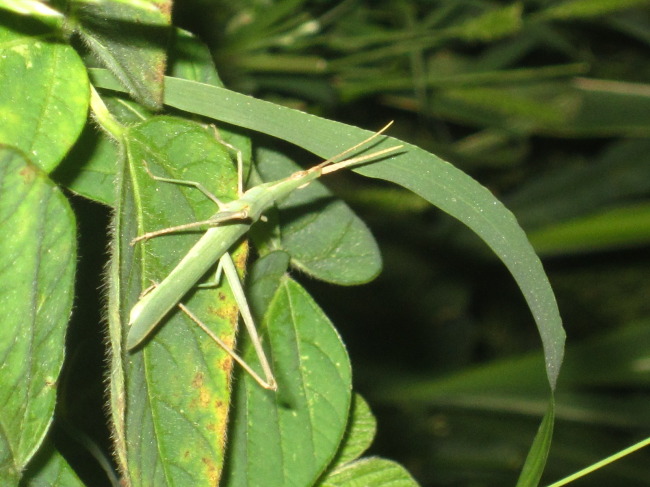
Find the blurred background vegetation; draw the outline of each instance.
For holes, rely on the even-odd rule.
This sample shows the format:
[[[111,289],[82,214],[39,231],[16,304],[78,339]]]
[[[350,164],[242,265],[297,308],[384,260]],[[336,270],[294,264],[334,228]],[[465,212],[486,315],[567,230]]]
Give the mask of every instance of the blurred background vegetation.
[[[487,186],[514,212],[542,259],[556,293],[568,336],[568,351],[559,384],[557,422],[545,482],[556,480],[649,435],[650,424],[650,66],[650,0],[384,0],[237,0],[182,0],[174,4],[175,23],[197,34],[212,50],[221,77],[228,88],[372,130],[395,119],[391,134],[445,158]],[[340,331],[351,352],[357,390],[368,399],[379,420],[379,435],[372,452],[398,460],[425,486],[513,486],[548,400],[540,343],[534,323],[515,284],[497,259],[469,231],[408,193],[349,174],[331,179],[328,185],[349,202],[374,231],[385,259],[384,271],[375,282],[355,289],[337,288],[302,279]],[[579,486],[650,485],[650,452],[642,451],[574,484]],[[95,216],[82,225],[104,225]],[[91,285],[81,278],[80,289]]]

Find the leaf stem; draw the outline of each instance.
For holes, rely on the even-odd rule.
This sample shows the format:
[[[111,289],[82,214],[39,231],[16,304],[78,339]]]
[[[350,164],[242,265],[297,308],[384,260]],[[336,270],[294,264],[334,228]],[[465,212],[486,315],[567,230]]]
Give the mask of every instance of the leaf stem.
[[[118,122],[116,118],[111,114],[93,85],[90,86],[91,92],[91,99],[90,103],[93,114],[102,129],[111,137],[116,140],[121,140],[123,136],[125,128],[122,124]]]
[[[605,466],[650,444],[650,437],[649,437],[633,445],[610,456],[565,478],[547,486],[548,487],[560,487],[565,485],[592,472]]]

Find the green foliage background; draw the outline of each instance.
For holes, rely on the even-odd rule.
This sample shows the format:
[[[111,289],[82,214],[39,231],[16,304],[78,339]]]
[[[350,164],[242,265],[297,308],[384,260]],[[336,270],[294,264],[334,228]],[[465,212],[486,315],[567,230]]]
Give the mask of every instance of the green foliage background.
[[[642,0],[399,1],[187,0],[174,4],[174,23],[198,35],[211,49],[219,74],[228,88],[371,130],[395,119],[391,134],[446,159],[484,184],[513,211],[543,260],[559,302],[570,344],[556,394],[556,427],[543,483],[550,483],[649,435],[650,332],[647,305],[650,231],[650,62],[650,2]],[[548,385],[537,335],[525,301],[498,259],[469,231],[408,191],[353,175],[339,175],[329,185],[369,224],[380,245],[385,270],[374,282],[358,288],[339,288],[302,276],[301,281],[336,325],[352,357],[354,387],[368,399],[379,420],[378,436],[370,452],[400,461],[423,486],[514,486],[548,400]],[[106,208],[72,197],[79,224],[79,264],[75,310],[67,336],[67,360],[60,384],[53,434],[31,467],[45,478],[58,478],[61,485],[77,485],[70,471],[56,472],[47,455],[52,441],[89,485],[100,485],[104,475],[89,451],[112,451],[104,411],[104,345],[97,324],[106,242],[102,241],[109,218]],[[119,71],[124,62],[145,63],[118,48],[102,57],[101,47],[115,25],[103,24],[90,8],[79,8],[80,37],[147,108],[156,109],[163,95],[146,88],[158,81]],[[30,157],[48,153],[52,159],[36,161],[49,171],[77,135],[82,114],[68,112],[84,89],[83,75],[48,121],[69,136],[54,147],[41,135],[22,148]],[[582,485],[645,485],[650,474],[647,452],[642,451],[582,480]],[[271,139],[255,139],[259,159],[277,157],[278,150],[302,161],[306,154]],[[73,70],[84,69],[63,43],[43,63],[56,59]],[[370,443],[373,427],[368,425],[361,446],[338,453],[345,459],[355,459]],[[68,214],[60,194],[38,177],[39,191],[52,192],[55,211]],[[9,139],[22,128],[15,123],[3,123],[2,136]],[[79,143],[67,159],[84,158],[89,147]],[[333,485],[350,485],[344,470],[328,480]],[[7,152],[5,164],[25,164],[20,153]],[[65,185],[69,176],[63,165],[52,176]],[[38,25],[26,22],[22,30],[38,34]],[[74,247],[59,251],[70,261],[75,257]],[[45,78],[34,82],[56,86],[60,79]],[[286,282],[286,296],[303,295]],[[141,108],[127,106],[121,116],[130,116]],[[161,32],[152,28],[150,40],[155,45]],[[161,19],[154,15],[138,20],[155,23]],[[326,136],[315,130],[313,143]],[[117,113],[121,101],[108,106]],[[376,463],[368,475],[382,471]]]

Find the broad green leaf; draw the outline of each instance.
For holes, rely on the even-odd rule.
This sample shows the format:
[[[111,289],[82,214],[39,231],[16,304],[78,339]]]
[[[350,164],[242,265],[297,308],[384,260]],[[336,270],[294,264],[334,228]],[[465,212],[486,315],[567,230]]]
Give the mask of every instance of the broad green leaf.
[[[109,310],[113,359],[111,404],[118,457],[133,486],[152,485],[159,486],[216,485],[221,475],[230,392],[231,358],[198,327],[179,311],[172,312],[143,345],[130,352],[122,349],[130,310],[142,293],[152,282],[160,282],[180,260],[199,237],[201,232],[169,234],[132,246],[131,239],[145,232],[207,218],[217,211],[215,204],[195,188],[152,180],[143,167],[144,160],[153,174],[179,179],[200,181],[217,197],[227,200],[236,196],[236,169],[226,148],[214,138],[212,131],[196,123],[170,117],[155,117],[143,123],[129,128],[124,140],[126,157],[115,224],[118,240],[114,242]],[[228,286],[224,284],[217,288],[201,289],[190,294],[183,302],[227,343],[233,343],[238,314]],[[235,255],[236,262],[242,266],[245,250]]]
[[[116,197],[115,184],[116,175],[118,171],[119,151],[118,144],[104,132],[99,130],[96,126],[88,124],[85,128],[77,142],[68,155],[53,174],[54,179],[72,191],[95,201],[112,206]],[[108,95],[103,97],[102,101],[114,119],[122,125],[131,125],[140,123],[151,117],[152,113],[140,105],[121,96],[114,96]]]
[[[288,198],[278,203],[281,240],[279,244],[281,248],[291,255],[291,262],[294,267],[316,278],[339,285],[363,284],[377,276],[381,270],[381,256],[377,245],[370,231],[360,218],[341,200],[337,198],[319,181],[314,181],[308,186],[292,193]],[[256,168],[265,182],[283,179],[302,168],[282,154],[269,150],[260,149],[258,153]]]
[[[261,321],[283,278],[288,269],[290,259],[290,255],[283,251],[272,251],[256,261],[250,270],[247,280],[247,286],[250,290],[249,294],[249,305],[253,314],[258,321]]]
[[[357,169],[358,173],[396,183],[414,192],[463,223],[484,240],[510,271],[521,289],[536,321],[545,351],[545,361],[549,383],[554,389],[563,357],[565,336],[555,298],[540,261],[512,213],[486,189],[466,174],[436,156],[410,144],[387,137],[375,149],[399,143],[404,146],[400,153]],[[281,138],[304,148],[324,158],[332,157],[369,136],[370,132],[246,96],[224,89],[167,77],[165,102],[171,106]],[[106,71],[92,70],[97,85],[112,89],[120,88]]]
[[[149,109],[156,110],[161,109],[163,97],[163,77],[166,66],[166,51],[170,27],[171,0],[118,0],[108,1],[76,0],[72,2],[76,29],[95,56],[115,75],[134,98]]]
[[[336,469],[341,466],[358,458],[370,447],[376,433],[377,424],[368,404],[359,394],[355,394],[353,398],[352,406],[347,428],[343,441],[330,469]]]
[[[113,207],[116,196],[114,183],[118,169],[119,151],[118,144],[95,126],[89,124],[84,129],[79,139],[68,155],[51,176],[58,182],[74,192],[97,202]],[[118,96],[105,96],[102,100],[114,118],[123,125],[130,125],[143,122],[152,116],[151,112],[134,102]]]
[[[112,206],[116,197],[114,183],[118,169],[119,151],[117,143],[93,125],[87,125],[72,150],[53,174],[53,178],[74,192],[101,203]],[[117,96],[104,96],[103,101],[114,118],[123,125],[130,125],[140,123],[151,117],[152,113],[136,103]]]
[[[72,146],[79,135],[86,121],[89,98],[88,80],[85,68],[76,52],[69,46],[48,37],[51,33],[42,25],[32,19],[13,16],[10,20],[16,31],[0,24],[0,78],[3,82],[0,92],[0,142],[20,148],[46,172],[52,171]],[[0,12],[4,20],[9,14]]]
[[[515,487],[537,487],[545,467],[551,445],[553,431],[555,411],[555,405],[553,395],[551,397],[548,408],[529,451],[524,465],[517,483]]]
[[[170,50],[169,62],[170,66],[170,75],[176,77],[199,82],[215,86],[224,86],[217,72],[209,49],[192,34],[190,32],[176,28],[173,35]]]
[[[416,487],[419,485],[405,469],[400,465],[392,461],[379,458],[371,457],[352,462],[335,471],[321,484],[318,485],[321,487],[364,487],[368,486],[377,487]]]
[[[119,96],[105,96],[102,100],[113,117],[123,125],[131,125],[141,123],[155,115],[152,112],[141,105],[131,100],[125,99]]]
[[[32,15],[38,17],[49,17],[62,18],[63,14],[53,9],[46,4],[36,0],[0,0],[0,8],[7,9],[20,14],[27,15]]]
[[[61,453],[55,449],[51,442],[45,442],[34,459],[30,464],[19,487],[84,487],[85,485],[78,477]]]
[[[268,307],[262,325],[272,360],[272,367],[278,383],[278,391],[274,393],[263,389],[246,374],[241,374],[235,386],[235,398],[229,441],[227,467],[222,486],[265,486],[312,485],[332,459],[345,431],[351,398],[351,374],[349,360],[340,338],[327,318],[303,289],[288,277],[283,276]],[[245,356],[249,363],[256,359],[249,348]]]
[[[19,151],[3,146],[0,150],[0,290],[0,308],[2,312],[0,331],[0,450],[0,485],[16,485],[25,467],[43,441],[53,415],[56,397],[56,385],[62,365],[66,325],[71,311],[76,257],[75,221],[69,205],[61,192],[38,167],[27,161]]]
[[[119,152],[116,143],[103,134],[99,133],[96,127],[89,124],[83,131],[79,139],[68,155],[52,174],[53,179],[70,190],[87,198],[112,207],[116,196],[115,185],[116,173],[118,169]]]

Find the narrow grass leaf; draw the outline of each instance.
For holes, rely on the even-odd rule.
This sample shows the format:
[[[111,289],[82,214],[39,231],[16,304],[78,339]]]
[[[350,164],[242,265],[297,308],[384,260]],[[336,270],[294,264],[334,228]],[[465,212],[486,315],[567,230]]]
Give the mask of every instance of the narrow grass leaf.
[[[650,139],[628,139],[610,144],[604,152],[591,160],[590,164],[586,165],[582,163],[567,164],[539,174],[533,179],[523,184],[505,200],[506,205],[513,211],[524,228],[531,230],[547,227],[616,207],[620,207],[643,198],[650,192]]]
[[[429,108],[437,116],[450,120],[481,127],[498,127],[528,135],[536,133],[554,136],[618,136],[622,135],[644,137],[650,133],[647,114],[650,106],[650,90],[646,84],[576,78],[570,86],[561,81],[495,86],[455,87],[440,92]]]
[[[250,270],[247,281],[250,308],[257,322],[261,322],[266,311],[271,301],[275,295],[289,266],[290,255],[283,251],[277,250],[266,254],[261,258],[257,260]]]
[[[479,16],[471,17],[460,25],[450,27],[443,33],[447,36],[468,41],[493,41],[511,35],[521,29],[522,25],[522,16],[523,6],[519,3],[514,3],[505,7],[489,10]]]
[[[547,411],[544,417],[529,451],[524,465],[517,483],[515,487],[536,487],[538,486],[545,467],[551,445],[553,433],[555,410],[555,405],[553,396],[551,396]]]
[[[568,20],[586,18],[610,14],[630,8],[635,7],[647,6],[650,2],[647,0],[570,0],[550,7],[538,14],[539,18]]]
[[[531,242],[538,253],[545,256],[611,251],[633,247],[640,247],[650,243],[650,204],[634,204],[597,213],[546,226],[531,232],[530,236]]]

